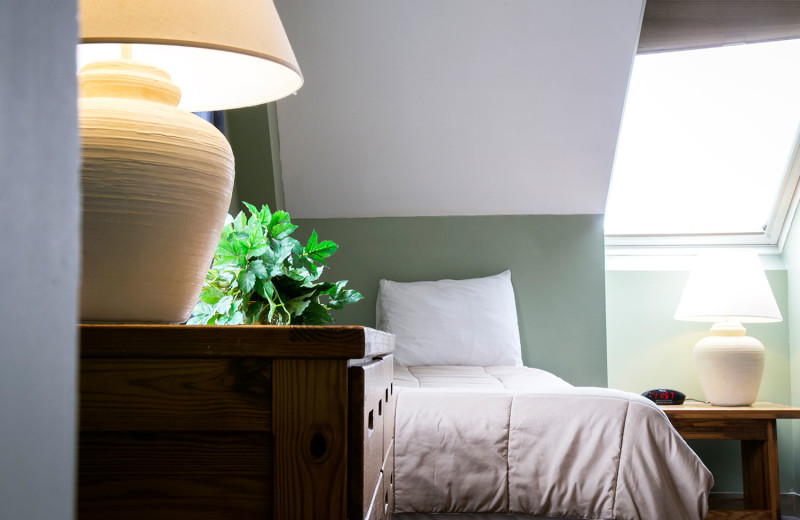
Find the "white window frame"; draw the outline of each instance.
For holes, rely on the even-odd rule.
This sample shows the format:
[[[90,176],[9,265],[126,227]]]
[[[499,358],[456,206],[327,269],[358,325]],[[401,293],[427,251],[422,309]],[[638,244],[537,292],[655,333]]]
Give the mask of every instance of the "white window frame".
[[[800,200],[800,131],[795,137],[793,149],[784,174],[779,193],[765,231],[748,233],[646,234],[629,235],[625,234],[605,234],[605,247],[607,255],[648,255],[685,254],[698,248],[709,247],[746,247],[757,250],[762,254],[781,254]]]

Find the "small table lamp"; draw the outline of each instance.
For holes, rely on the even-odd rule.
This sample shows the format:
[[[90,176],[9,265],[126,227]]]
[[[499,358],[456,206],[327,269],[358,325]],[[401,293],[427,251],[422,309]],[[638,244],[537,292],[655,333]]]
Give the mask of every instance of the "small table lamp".
[[[230,203],[234,177],[233,155],[227,140],[216,128],[189,112],[245,107],[278,99],[297,91],[304,81],[272,0],[79,0],[80,43],[78,47],[79,121],[82,147],[83,247],[81,294],[81,321],[182,323],[190,316],[210,265]]]
[[[695,346],[693,355],[699,379],[707,400],[717,406],[748,406],[755,402],[762,378],[764,365],[764,348],[761,342],[754,338],[745,336],[745,329],[740,323],[760,323],[781,321],[782,317],[757,254],[751,251],[717,251],[699,255],[695,267],[691,272],[674,317],[679,320],[712,322],[711,335],[700,340]]]

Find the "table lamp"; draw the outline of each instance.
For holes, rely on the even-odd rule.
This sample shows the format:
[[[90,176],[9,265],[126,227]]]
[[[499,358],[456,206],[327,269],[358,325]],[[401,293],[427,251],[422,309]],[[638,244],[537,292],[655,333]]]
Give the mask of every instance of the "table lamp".
[[[762,343],[756,339],[745,335],[745,329],[740,323],[761,323],[781,321],[782,317],[757,254],[751,251],[717,251],[698,255],[695,267],[691,272],[675,314],[677,320],[712,322],[711,335],[702,339],[695,345],[693,355],[698,376],[707,400],[712,404],[720,406],[749,406],[756,400],[763,373],[765,353]]]
[[[78,47],[79,121],[82,145],[83,249],[81,293],[81,320],[85,322],[147,322],[182,323],[189,317],[209,268],[229,206],[234,177],[233,154],[224,136],[213,126],[188,111],[208,111],[244,107],[278,99],[298,90],[304,81],[272,0],[239,0],[232,2],[213,0],[79,0],[80,43]]]

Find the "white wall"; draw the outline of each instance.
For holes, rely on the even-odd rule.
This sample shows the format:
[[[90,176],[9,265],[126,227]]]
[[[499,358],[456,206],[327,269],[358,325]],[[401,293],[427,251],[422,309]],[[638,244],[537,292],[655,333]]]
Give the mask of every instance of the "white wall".
[[[408,0],[389,2],[368,0],[279,0],[275,1],[306,81],[298,93],[277,102],[286,208],[297,218],[514,214],[603,214],[630,68],[635,53],[644,1],[640,0]]]
[[[3,271],[0,299],[0,518],[11,520],[60,520],[73,518],[76,426],[76,333],[79,260],[79,160],[76,111],[75,52],[77,33],[75,0],[6,0],[0,3],[0,183],[0,265]]]

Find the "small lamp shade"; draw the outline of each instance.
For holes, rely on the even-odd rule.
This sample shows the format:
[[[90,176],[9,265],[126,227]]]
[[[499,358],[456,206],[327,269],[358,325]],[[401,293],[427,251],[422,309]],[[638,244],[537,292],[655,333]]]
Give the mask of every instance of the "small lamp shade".
[[[782,321],[782,317],[758,256],[754,251],[719,251],[699,254],[695,267],[691,272],[675,314],[675,319],[688,321],[719,322],[730,320],[742,323],[761,323]]]
[[[220,110],[254,105],[276,100],[297,91],[303,83],[302,75],[272,0],[238,0],[234,2],[210,0],[79,0],[81,36],[78,51],[78,66],[105,59],[121,57],[121,44],[131,44],[131,58],[166,70],[181,91],[180,108],[191,111]]]
[[[693,356],[697,373],[706,398],[710,403],[720,406],[748,406],[756,401],[765,366],[765,349],[762,343],[756,339],[745,335],[746,331],[741,322],[760,323],[781,321],[782,317],[757,254],[751,251],[720,251],[699,254],[695,267],[691,272],[674,317],[680,320],[713,322],[710,335],[698,341],[693,350]]]

